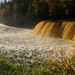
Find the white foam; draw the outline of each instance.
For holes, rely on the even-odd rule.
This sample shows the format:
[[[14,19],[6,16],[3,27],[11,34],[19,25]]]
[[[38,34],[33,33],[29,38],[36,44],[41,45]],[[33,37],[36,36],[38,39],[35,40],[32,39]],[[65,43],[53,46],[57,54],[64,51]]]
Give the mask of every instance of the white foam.
[[[31,29],[17,28],[8,26],[1,24],[0,25],[0,51],[6,55],[7,56],[9,57],[7,58],[11,57],[12,54],[16,61],[17,59],[18,61],[18,57],[20,58],[24,58],[25,61],[34,60],[32,61],[37,61],[37,60],[41,61],[47,59],[51,58],[49,57],[54,57],[54,53],[57,53],[59,49],[60,50],[63,51],[73,49],[75,49],[75,41],[68,40],[64,40],[64,41],[60,39],[56,38],[51,38],[41,37],[37,35],[33,35],[32,32],[32,30]],[[14,56],[17,55],[17,57]]]

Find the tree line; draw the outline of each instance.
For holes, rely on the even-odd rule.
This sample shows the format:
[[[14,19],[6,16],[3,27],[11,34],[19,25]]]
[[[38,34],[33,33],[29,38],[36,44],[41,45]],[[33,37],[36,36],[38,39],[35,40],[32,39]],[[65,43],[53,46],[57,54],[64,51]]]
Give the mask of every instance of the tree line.
[[[30,23],[35,21],[48,20],[53,20],[68,19],[75,19],[75,10],[74,12],[75,8],[75,1],[73,0],[12,0],[9,2],[8,2],[5,0],[3,4],[1,1],[0,6],[0,17],[1,21],[3,19],[4,22],[10,24],[14,25],[13,24],[13,23],[21,26],[25,25],[25,23]],[[10,23],[8,23],[9,21],[10,19]]]

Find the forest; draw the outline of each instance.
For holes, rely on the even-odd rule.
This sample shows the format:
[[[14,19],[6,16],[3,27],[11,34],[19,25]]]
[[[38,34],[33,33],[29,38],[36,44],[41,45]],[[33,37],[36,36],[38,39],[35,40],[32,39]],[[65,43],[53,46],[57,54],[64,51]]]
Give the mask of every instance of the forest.
[[[4,23],[5,24],[12,25],[10,26],[25,27],[33,27],[36,25],[34,24],[42,20],[74,20],[75,18],[75,10],[74,12],[75,8],[75,1],[73,0],[12,0],[8,2],[5,0],[3,4],[1,1],[0,6],[0,22]]]
[[[4,0],[4,2],[1,2],[0,5],[0,75],[75,75],[75,0],[9,0],[11,1]]]

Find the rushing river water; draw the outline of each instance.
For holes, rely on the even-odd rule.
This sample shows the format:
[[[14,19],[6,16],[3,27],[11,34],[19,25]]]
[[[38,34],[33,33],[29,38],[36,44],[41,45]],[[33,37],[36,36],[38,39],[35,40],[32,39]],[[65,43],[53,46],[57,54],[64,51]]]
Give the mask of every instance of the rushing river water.
[[[44,61],[51,58],[54,59],[58,59],[63,60],[64,57],[70,57],[70,56],[75,54],[75,41],[67,40],[62,40],[57,38],[56,40],[56,38],[52,38],[40,37],[39,35],[35,35],[32,33],[32,29],[18,28],[7,26],[3,24],[0,24],[0,48],[1,54],[2,52],[5,56],[7,58],[14,62],[17,61],[24,60],[22,61],[33,62],[39,62]]]

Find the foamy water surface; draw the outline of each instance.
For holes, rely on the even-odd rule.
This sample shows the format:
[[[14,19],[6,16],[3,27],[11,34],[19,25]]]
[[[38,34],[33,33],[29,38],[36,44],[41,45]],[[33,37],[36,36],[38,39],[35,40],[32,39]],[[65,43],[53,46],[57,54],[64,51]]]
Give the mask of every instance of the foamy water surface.
[[[9,60],[16,62],[14,61],[19,61],[21,60],[29,62],[34,62],[32,61],[38,62],[36,61],[40,62],[38,61],[44,61],[51,58],[56,59],[60,59],[60,58],[64,59],[63,58],[67,53],[67,56],[72,55],[68,52],[71,52],[68,50],[74,50],[75,52],[75,41],[67,40],[62,40],[58,38],[52,38],[42,37],[38,35],[34,35],[32,32],[32,29],[18,28],[7,26],[3,24],[0,24],[0,49],[1,53],[3,53],[4,54],[6,58],[11,59]]]

